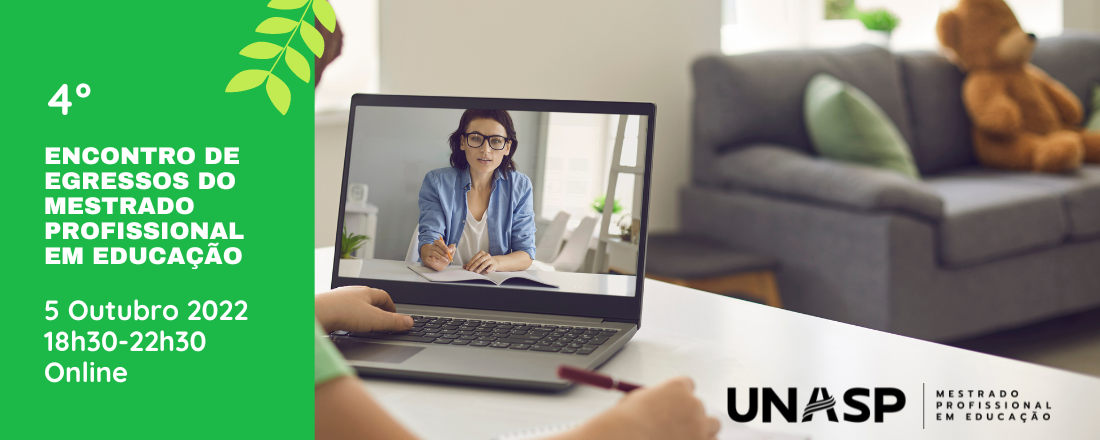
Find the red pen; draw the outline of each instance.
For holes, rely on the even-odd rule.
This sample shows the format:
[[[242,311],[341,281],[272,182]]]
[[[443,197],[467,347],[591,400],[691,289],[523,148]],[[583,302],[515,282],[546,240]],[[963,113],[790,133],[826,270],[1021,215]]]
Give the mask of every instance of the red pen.
[[[620,381],[616,378],[601,374],[594,371],[582,369],[566,365],[560,365],[557,371],[558,377],[566,380],[597,387],[628,392],[640,388],[642,386]]]

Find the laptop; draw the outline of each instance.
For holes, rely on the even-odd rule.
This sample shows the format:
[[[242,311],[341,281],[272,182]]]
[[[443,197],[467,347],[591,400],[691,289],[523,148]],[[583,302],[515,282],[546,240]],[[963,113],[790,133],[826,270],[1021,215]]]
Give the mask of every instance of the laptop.
[[[655,105],[646,103],[378,95],[358,93],[352,97],[336,241],[338,251],[346,243],[359,245],[346,260],[335,254],[331,287],[363,285],[388,291],[399,313],[411,315],[416,323],[411,331],[359,333],[336,331],[329,336],[360,375],[523,389],[562,390],[571,385],[555,375],[560,364],[593,369],[610,359],[640,329],[652,159]]]

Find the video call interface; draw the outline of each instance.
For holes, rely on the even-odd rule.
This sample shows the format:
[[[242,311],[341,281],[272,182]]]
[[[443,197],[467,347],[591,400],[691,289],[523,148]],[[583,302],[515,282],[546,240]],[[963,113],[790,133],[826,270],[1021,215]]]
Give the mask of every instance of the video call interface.
[[[634,296],[643,201],[644,172],[648,121],[646,115],[356,106],[351,135],[351,148],[341,242],[359,244],[340,261],[340,276],[366,279],[473,285],[490,288],[622,296]]]

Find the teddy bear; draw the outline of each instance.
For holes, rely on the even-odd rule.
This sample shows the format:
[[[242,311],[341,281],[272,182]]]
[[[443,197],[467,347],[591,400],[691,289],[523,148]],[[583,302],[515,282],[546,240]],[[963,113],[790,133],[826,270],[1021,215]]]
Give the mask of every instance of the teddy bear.
[[[993,168],[1050,172],[1063,172],[1077,169],[1083,161],[1100,163],[1100,132],[1080,129],[1083,113],[1082,104],[1066,87],[1029,62],[1038,38],[1023,30],[1009,6],[1002,0],[960,0],[956,8],[942,13],[937,22],[937,35],[949,59],[966,73],[962,91],[964,103],[973,125],[973,144],[978,162]]]

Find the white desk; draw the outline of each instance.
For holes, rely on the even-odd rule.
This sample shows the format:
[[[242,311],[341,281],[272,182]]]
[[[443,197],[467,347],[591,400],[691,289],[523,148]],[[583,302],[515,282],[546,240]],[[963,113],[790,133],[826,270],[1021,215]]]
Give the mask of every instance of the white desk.
[[[636,277],[628,275],[589,274],[551,271],[528,270],[542,280],[561,286],[556,288],[524,283],[511,282],[502,287],[514,289],[626,296],[632,296],[636,288]],[[369,259],[363,261],[360,276],[377,279],[410,282],[427,283],[431,282],[406,267],[410,264],[403,261]],[[468,282],[470,283],[448,283],[490,288],[496,288],[492,285],[487,283]],[[331,271],[325,281],[331,278]]]
[[[1100,439],[1100,379],[889,334],[649,280],[644,293],[642,328],[628,345],[600,369],[604,372],[636,383],[651,384],[681,374],[695,378],[696,392],[713,415],[725,416],[727,403],[726,387],[737,387],[742,400],[747,387],[799,387],[799,417],[813,387],[827,387],[837,400],[838,423],[827,422],[821,411],[808,423],[779,423],[763,424],[759,417],[750,426],[771,431],[810,434],[814,440],[849,439]],[[393,415],[424,439],[488,439],[503,432],[562,422],[583,420],[613,405],[619,394],[581,386],[562,393],[549,394],[364,378],[364,386]],[[1022,399],[1050,402],[1052,420],[1026,423],[1001,421],[935,421],[934,393],[936,389],[1017,390]],[[901,413],[887,414],[885,424],[843,422],[843,413],[851,411],[837,395],[852,387],[894,387],[903,390],[908,401]],[[332,248],[317,249],[317,292],[328,290]],[[926,391],[926,404],[922,409],[922,383]]]

